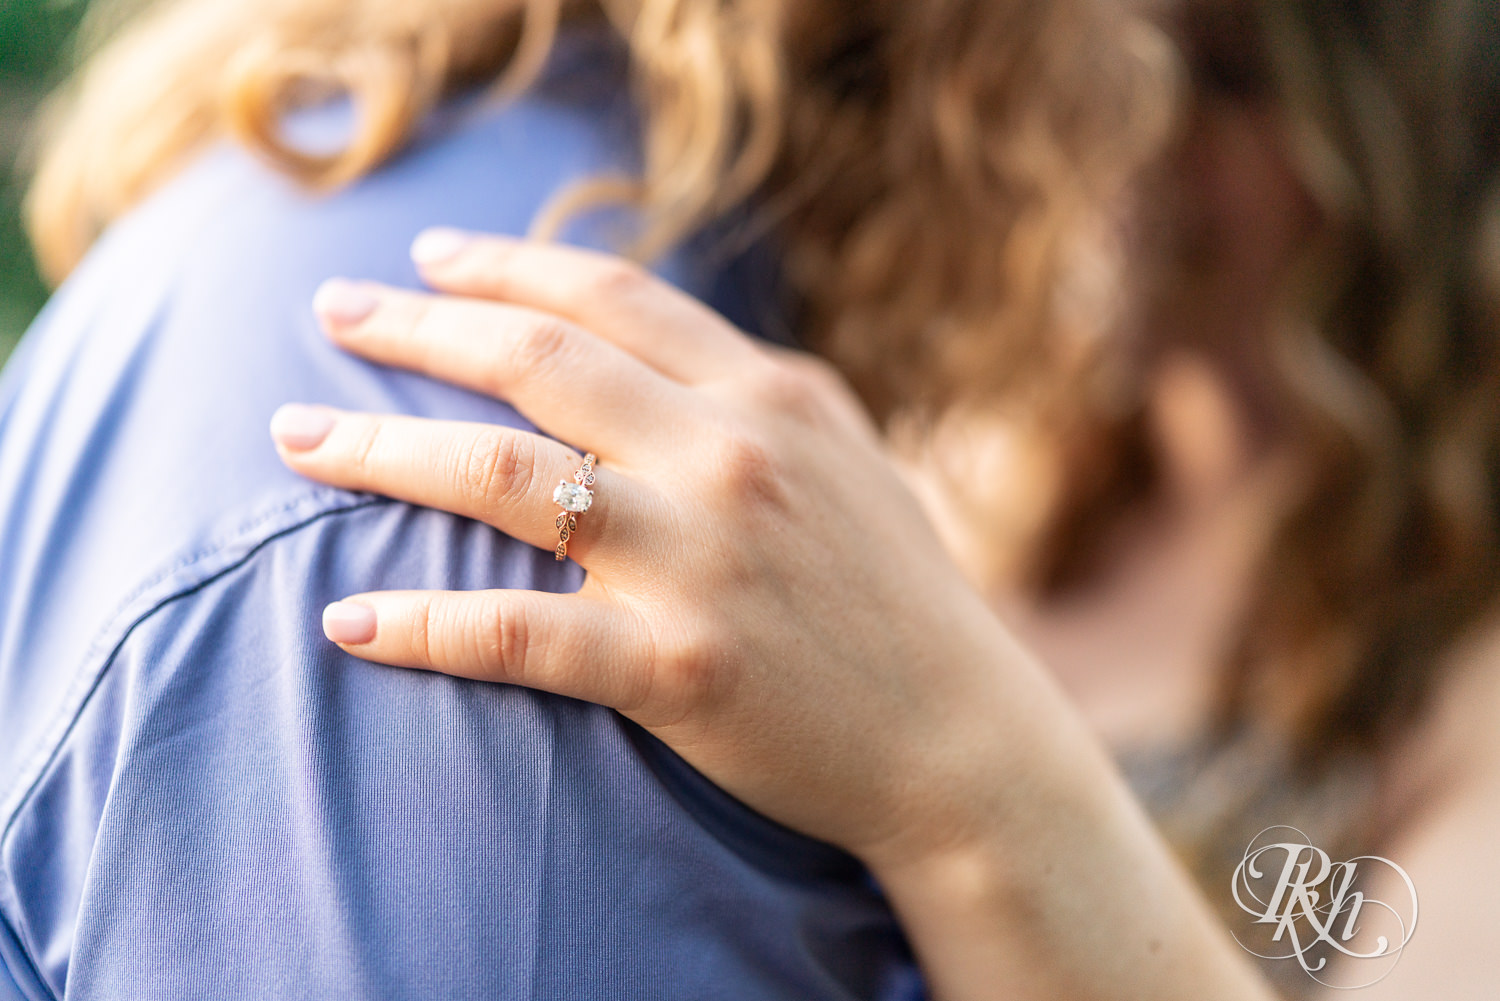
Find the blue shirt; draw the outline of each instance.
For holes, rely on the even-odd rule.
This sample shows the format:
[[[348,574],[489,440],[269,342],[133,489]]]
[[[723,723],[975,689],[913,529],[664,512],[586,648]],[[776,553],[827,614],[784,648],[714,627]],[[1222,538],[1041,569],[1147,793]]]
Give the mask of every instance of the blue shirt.
[[[407,153],[346,192],[316,199],[234,149],[215,149],[110,230],[43,313],[0,382],[0,999],[121,998],[849,999],[910,997],[919,990],[906,946],[883,900],[851,857],[777,826],[716,789],[661,745],[612,711],[555,696],[358,662],[322,638],[323,604],[362,589],[519,587],[566,591],[581,584],[581,571],[478,523],[301,480],[278,462],[265,429],[273,409],[289,400],[527,426],[506,404],[340,354],[316,329],[308,307],[315,285],[331,274],[417,285],[405,248],[427,224],[521,233],[537,207],[565,181],[631,164],[634,133],[616,73],[588,52],[558,66],[531,96],[502,110],[474,102],[449,106]],[[669,276],[699,294],[732,288],[724,275],[702,274],[686,251],[665,265]]]

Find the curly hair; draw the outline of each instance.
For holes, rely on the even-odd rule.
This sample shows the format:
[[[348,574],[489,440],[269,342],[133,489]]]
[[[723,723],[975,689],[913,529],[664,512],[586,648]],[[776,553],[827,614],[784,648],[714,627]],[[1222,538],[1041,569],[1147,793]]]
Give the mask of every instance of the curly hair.
[[[881,416],[903,407],[939,408],[957,397],[983,397],[1017,385],[1040,386],[1078,348],[1059,346],[1053,293],[1084,228],[1111,210],[1134,168],[1152,149],[1168,125],[1169,62],[1153,31],[1112,3],[1084,0],[1037,4],[1010,0],[871,0],[602,0],[598,5],[542,0],[163,0],[106,42],[65,96],[30,195],[30,231],[45,271],[56,280],[70,269],[103,226],[145,195],[206,142],[228,134],[311,186],[330,189],[366,173],[402,146],[422,117],[445,93],[491,78],[500,94],[515,94],[537,74],[564,19],[608,19],[628,47],[642,115],[643,168],[638,179],[608,178],[560,194],[537,218],[537,232],[550,233],[564,216],[605,200],[626,200],[639,207],[646,227],[633,253],[647,258],[754,197],[758,226],[774,229],[792,290],[803,306],[803,340],[838,362]],[[321,155],[297,149],[277,131],[284,111],[343,91],[357,107],[360,120],[345,148]]]
[[[1292,450],[1298,478],[1275,518],[1218,674],[1219,694],[1213,729],[1195,749],[1196,771],[1154,805],[1168,833],[1202,876],[1216,879],[1234,867],[1244,842],[1269,820],[1314,817],[1326,842],[1353,848],[1390,837],[1404,820],[1378,798],[1380,777],[1441,684],[1459,643],[1490,624],[1500,593],[1500,58],[1500,11],[1476,0],[1367,0],[1363,3],[1188,0],[1174,26],[1197,100],[1274,113],[1316,220],[1280,294],[1264,337],[1279,437]],[[1156,466],[1140,393],[1112,417],[1082,424],[1065,462],[1067,482],[1031,550],[1034,586],[1059,592],[1086,578],[1100,535],[1151,488]],[[1194,297],[1196,262],[1179,258],[1165,270],[1160,296],[1178,303]]]
[[[1359,4],[1239,4],[1234,73],[1220,59],[1216,83],[1204,71],[1202,85],[1274,102],[1284,119],[1303,185],[1319,209],[1321,234],[1306,247],[1272,336],[1274,358],[1307,476],[1270,543],[1226,674],[1225,719],[1268,712],[1274,699],[1304,760],[1377,752],[1417,717],[1439,676],[1446,648],[1494,608],[1500,585],[1500,104],[1500,15],[1489,5],[1463,0],[1373,0]]]

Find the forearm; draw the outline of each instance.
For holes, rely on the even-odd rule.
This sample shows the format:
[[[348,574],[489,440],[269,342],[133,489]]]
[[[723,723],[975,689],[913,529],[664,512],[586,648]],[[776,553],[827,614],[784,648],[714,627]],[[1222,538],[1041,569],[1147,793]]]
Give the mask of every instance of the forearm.
[[[1267,1001],[1275,996],[1207,906],[1103,754],[1076,719],[1032,715],[1036,730],[1018,761],[1013,757],[987,781],[988,788],[1009,789],[1011,805],[995,810],[987,835],[925,855],[871,862],[909,936],[937,1001],[1040,998]]]

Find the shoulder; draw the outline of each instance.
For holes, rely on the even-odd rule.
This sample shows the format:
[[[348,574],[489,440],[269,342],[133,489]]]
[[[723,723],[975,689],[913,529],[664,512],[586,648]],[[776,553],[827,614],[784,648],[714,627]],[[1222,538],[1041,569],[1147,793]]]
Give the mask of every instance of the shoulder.
[[[429,849],[462,868],[462,840],[492,822],[520,825],[544,787],[524,779],[510,787],[493,768],[506,761],[506,774],[531,777],[544,772],[553,742],[537,739],[570,713],[597,731],[606,714],[527,693],[361,664],[322,639],[318,624],[321,605],[361,586],[533,586],[565,591],[577,586],[573,570],[482,526],[390,502],[328,493],[258,520],[155,583],[121,612],[74,683],[49,737],[6,795],[0,827],[0,914],[25,956],[22,966],[62,996],[64,985],[87,984],[103,995],[127,994],[148,975],[163,996],[218,995],[226,957],[262,948],[265,993],[290,994],[360,973],[358,956],[346,957],[350,968],[318,974],[299,968],[300,948],[343,920],[348,900],[318,887],[347,875],[380,896],[403,893],[404,849],[384,843],[394,829],[426,832]],[[417,966],[416,940],[388,943]],[[275,930],[264,924],[272,900],[285,909]],[[262,935],[259,947],[213,936]],[[435,879],[453,876],[446,863],[423,870]],[[159,921],[159,914],[195,915],[189,923]],[[477,800],[487,800],[488,819],[473,814]],[[442,791],[458,787],[467,793],[448,801]]]
[[[25,350],[0,384],[0,656],[0,775],[10,775],[24,749],[46,742],[44,728],[139,598],[248,530],[268,539],[293,511],[345,502],[294,476],[279,463],[266,430],[271,413],[290,400],[523,426],[524,420],[505,404],[344,356],[317,331],[308,304],[320,281],[338,273],[409,285],[417,281],[405,249],[423,225],[447,223],[506,232],[519,232],[556,184],[631,154],[608,139],[607,108],[538,94],[502,108],[457,105],[446,109],[404,156],[346,191],[323,197],[305,192],[237,149],[213,150],[110,231],[61,290],[26,338]],[[336,129],[334,118],[303,127]]]
[[[52,991],[128,997],[146,981],[160,997],[325,996],[496,997],[525,982],[549,996],[614,996],[645,984],[672,994],[741,998],[874,996],[873,984],[913,979],[897,926],[852,859],[754,816],[608,709],[510,687],[357,662],[321,637],[317,611],[352,585],[577,587],[577,569],[479,525],[394,503],[368,499],[301,518],[267,540],[214,556],[172,586],[123,631],[79,712],[5,824],[0,927],[22,950],[0,964]],[[603,912],[641,916],[602,928],[578,915]]]
[[[434,222],[518,232],[556,185],[632,155],[613,122],[618,97],[540,91],[504,108],[463,102],[447,107],[403,156],[352,188],[327,196],[309,194],[232,147],[210,151],[108,232],[27,335],[24,351],[0,382],[0,798],[10,809],[54,761],[106,679],[124,675],[113,653],[152,634],[152,623],[177,621],[179,646],[143,664],[131,706],[143,688],[227,664],[256,641],[295,659],[284,623],[303,612],[316,576],[329,588],[372,586],[355,571],[412,567],[388,554],[375,532],[361,545],[344,545],[339,530],[368,499],[303,482],[279,463],[265,428],[282,402],[301,401],[520,425],[524,420],[505,404],[346,357],[326,342],[312,321],[308,303],[318,283],[336,273],[414,284],[406,249],[417,230]],[[435,526],[410,549],[422,570],[458,573],[469,532],[453,516],[411,512],[414,523]],[[281,566],[277,586],[244,605],[243,631],[227,633],[220,581],[266,573]],[[525,547],[506,545],[475,586],[566,586],[560,578],[527,583],[533,562]],[[322,135],[340,124],[334,110],[299,125]],[[287,559],[268,559],[295,550],[313,561],[294,573]],[[90,767],[107,772],[116,760],[105,743]],[[314,551],[293,544],[312,537],[330,543]],[[404,535],[387,533],[386,545],[400,547]],[[398,512],[381,524],[408,525]]]

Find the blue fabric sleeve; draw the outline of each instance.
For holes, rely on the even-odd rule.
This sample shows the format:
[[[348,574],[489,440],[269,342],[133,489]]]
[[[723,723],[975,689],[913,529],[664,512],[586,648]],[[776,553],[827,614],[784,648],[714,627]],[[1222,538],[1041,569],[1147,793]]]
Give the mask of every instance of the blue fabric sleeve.
[[[849,858],[767,822],[712,788],[629,723],[601,708],[532,692],[365,664],[323,641],[317,623],[322,604],[361,586],[576,586],[576,573],[560,579],[549,556],[479,525],[401,505],[330,492],[318,504],[263,522],[168,580],[110,654],[87,701],[6,837],[4,856],[27,922],[19,927],[54,991],[81,998],[156,997],[489,998],[628,997],[830,998],[891,997],[907,975],[890,918]]]

